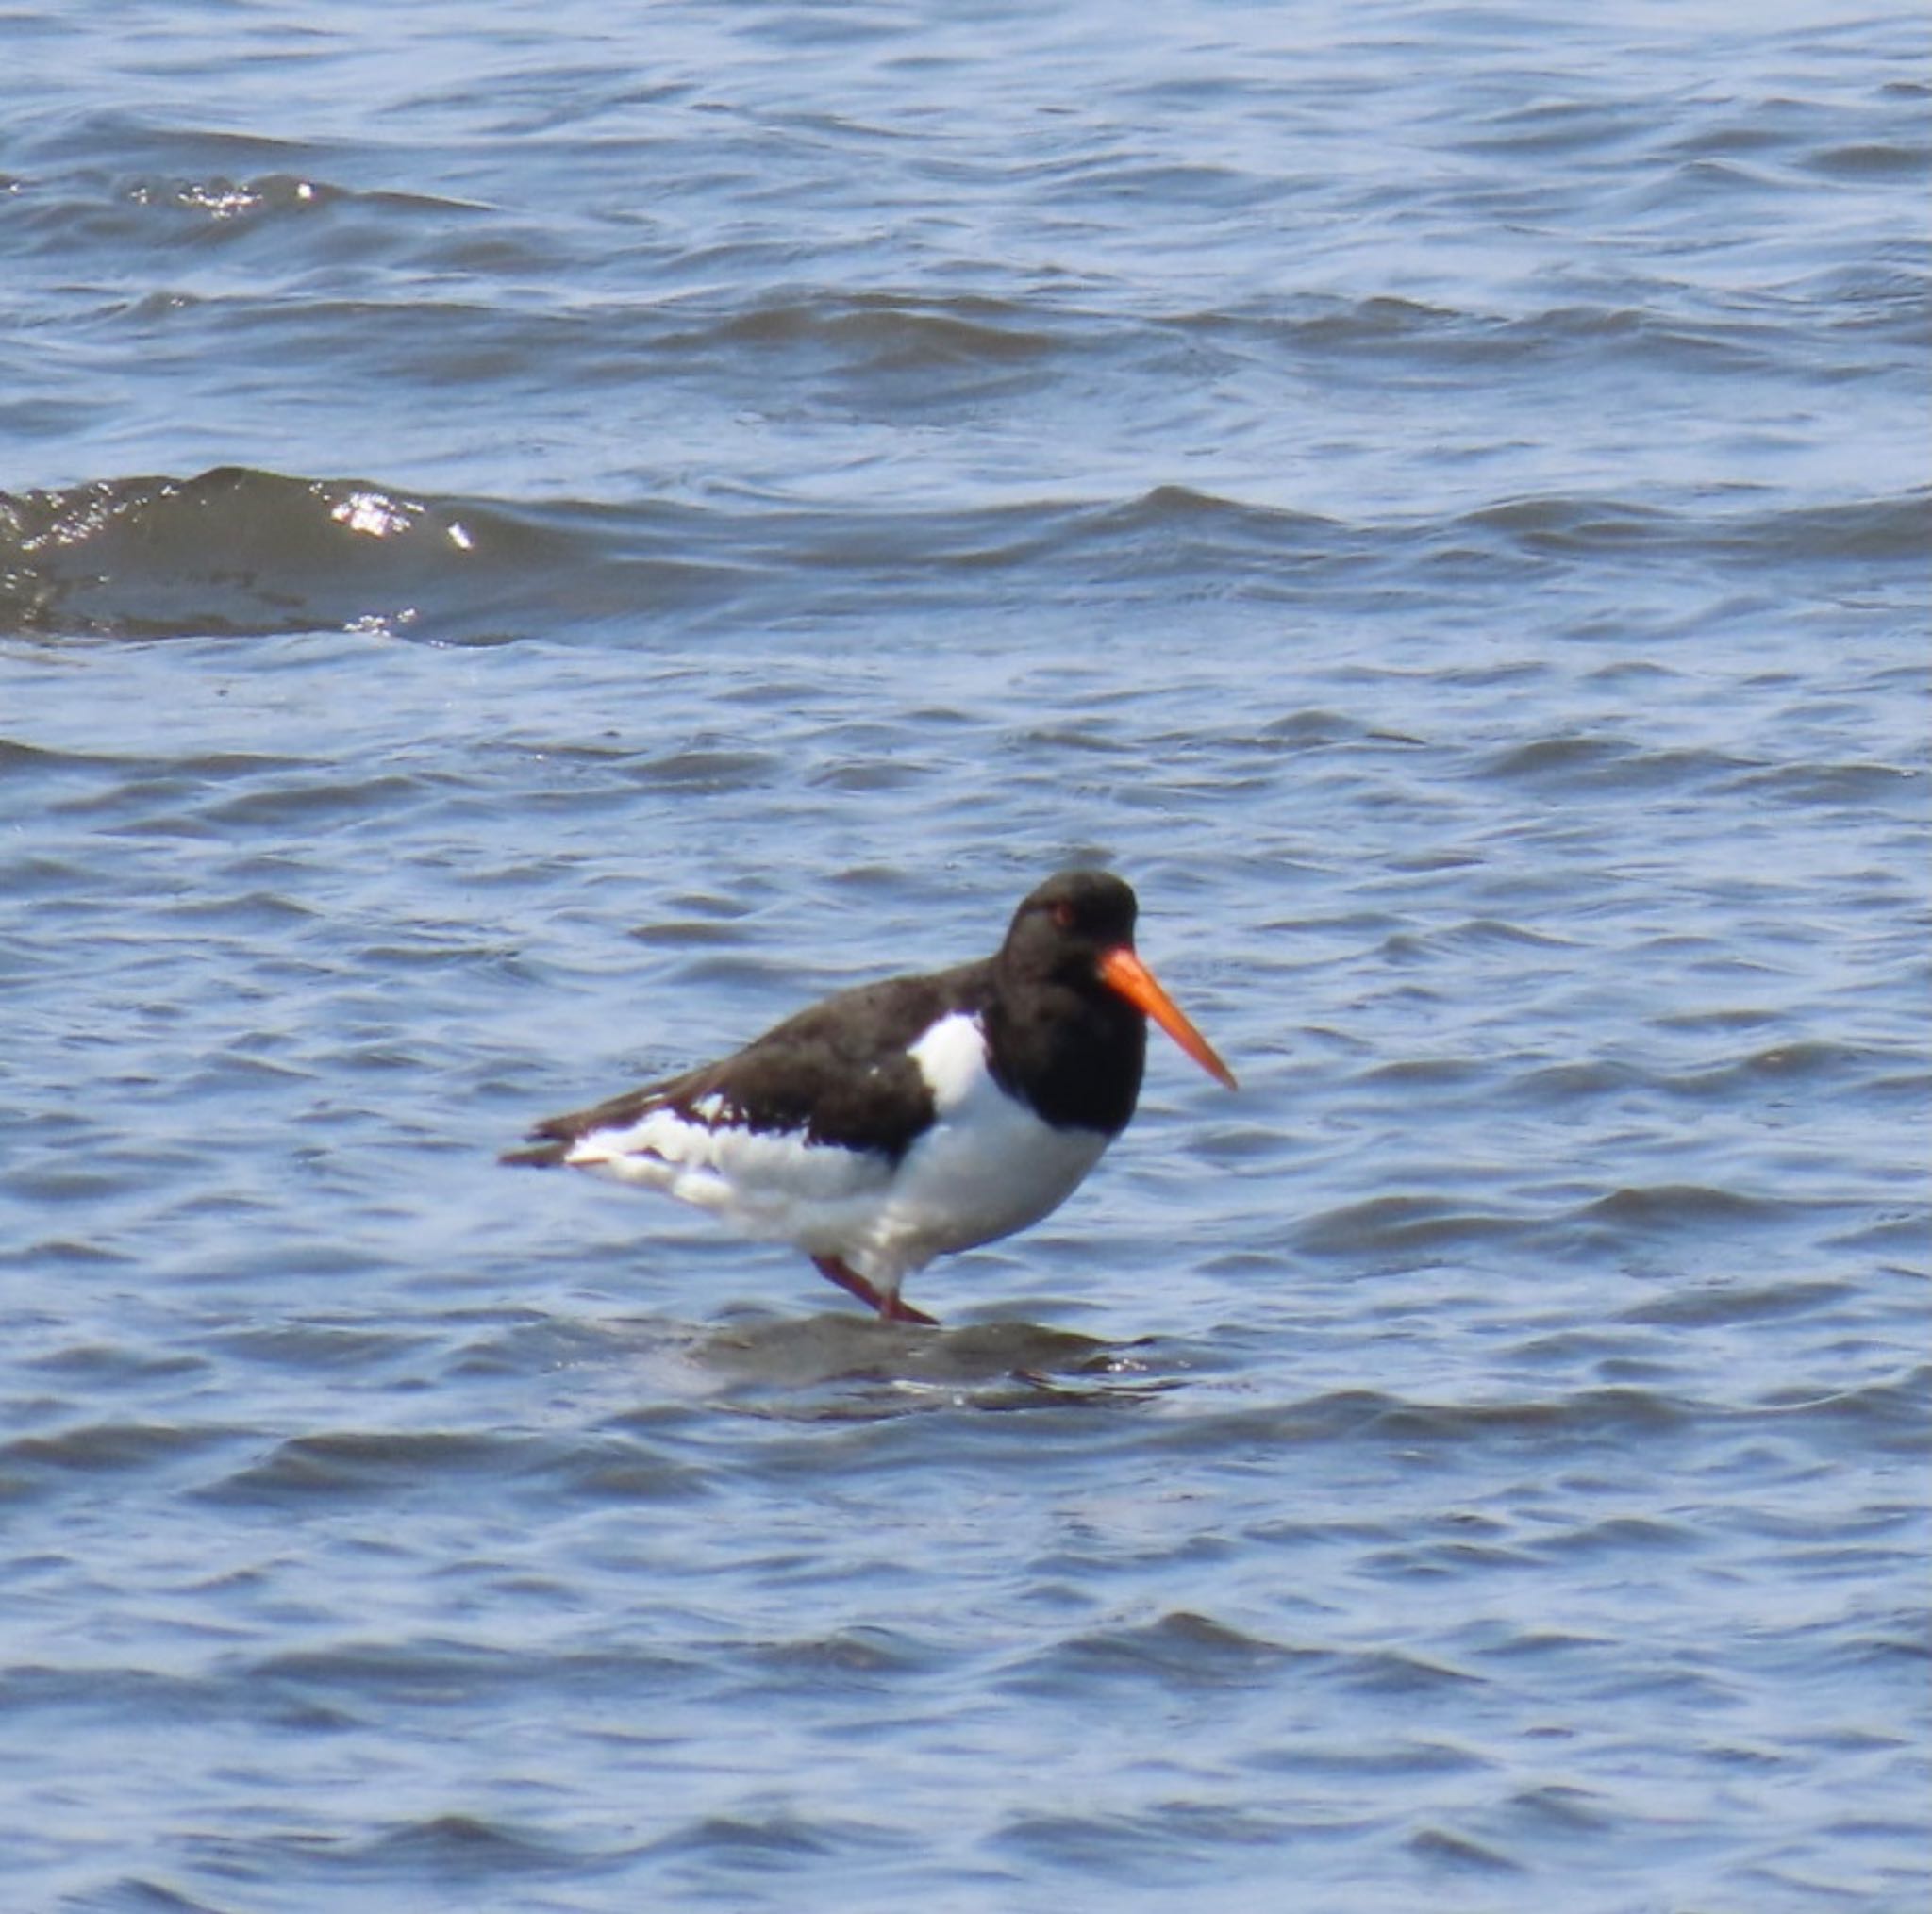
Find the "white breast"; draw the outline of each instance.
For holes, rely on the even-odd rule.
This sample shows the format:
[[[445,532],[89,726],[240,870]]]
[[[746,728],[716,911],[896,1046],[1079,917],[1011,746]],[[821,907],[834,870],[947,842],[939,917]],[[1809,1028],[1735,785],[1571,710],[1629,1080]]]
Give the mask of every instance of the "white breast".
[[[934,1094],[935,1123],[902,1160],[891,1186],[872,1249],[882,1269],[914,1269],[937,1255],[993,1240],[1034,1223],[1058,1207],[1094,1166],[1111,1139],[1098,1132],[1056,1129],[999,1089],[989,1070],[984,1034],[976,1019],[958,1012],[935,1024],[910,1053]]]

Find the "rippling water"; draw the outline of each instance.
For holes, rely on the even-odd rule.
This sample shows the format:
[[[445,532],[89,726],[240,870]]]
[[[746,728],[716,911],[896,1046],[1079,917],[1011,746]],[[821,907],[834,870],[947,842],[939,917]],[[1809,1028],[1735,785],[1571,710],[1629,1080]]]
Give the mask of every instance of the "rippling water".
[[[1926,1196],[1927,32],[1904,12],[1623,3],[1574,21],[1492,8],[651,7],[79,5],[0,19],[0,1901],[24,1909],[747,1908],[1908,1909],[1928,1893]],[[1142,892],[1142,948],[1243,1077],[1230,1098],[1158,1045],[1137,1125],[1049,1223],[921,1278],[936,1335],[861,1321],[793,1257],[626,1192],[499,1172],[492,1154],[534,1116],[715,1053],[835,985],[980,953],[1039,874],[1074,858],[1114,862]]]

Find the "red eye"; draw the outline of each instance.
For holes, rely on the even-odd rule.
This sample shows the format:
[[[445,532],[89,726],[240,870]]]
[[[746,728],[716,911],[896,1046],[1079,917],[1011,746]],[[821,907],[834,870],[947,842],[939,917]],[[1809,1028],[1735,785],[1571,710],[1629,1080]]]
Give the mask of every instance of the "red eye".
[[[1061,901],[1054,904],[1051,908],[1051,915],[1056,925],[1062,930],[1070,930],[1074,926],[1075,916],[1074,907],[1069,902]]]

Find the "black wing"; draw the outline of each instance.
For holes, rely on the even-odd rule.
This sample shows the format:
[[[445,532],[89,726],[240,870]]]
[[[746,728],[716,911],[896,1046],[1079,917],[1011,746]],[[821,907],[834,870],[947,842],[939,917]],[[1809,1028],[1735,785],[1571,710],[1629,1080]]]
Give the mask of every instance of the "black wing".
[[[847,990],[802,1011],[716,1064],[637,1089],[580,1111],[545,1119],[529,1132],[531,1147],[504,1155],[504,1162],[545,1166],[562,1162],[576,1140],[595,1130],[627,1127],[656,1109],[669,1107],[692,1123],[801,1133],[810,1141],[869,1151],[896,1161],[933,1119],[932,1092],[908,1050],[934,1022],[954,1011],[982,1009],[991,993],[990,967],[982,962],[930,975],[896,978]]]

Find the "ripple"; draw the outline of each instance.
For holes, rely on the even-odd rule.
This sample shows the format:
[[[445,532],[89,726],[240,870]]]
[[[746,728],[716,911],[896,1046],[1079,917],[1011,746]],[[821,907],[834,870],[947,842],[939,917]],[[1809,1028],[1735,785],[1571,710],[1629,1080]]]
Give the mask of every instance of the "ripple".
[[[332,1858],[383,1874],[420,1874],[441,1882],[450,1877],[484,1879],[563,1871],[575,1872],[582,1857],[575,1851],[525,1831],[464,1814],[445,1814],[396,1826],[363,1843],[345,1843],[333,1851]],[[319,1858],[325,1850],[311,1846],[309,1855]]]
[[[1534,1226],[1529,1220],[1492,1212],[1486,1213],[1440,1198],[1386,1195],[1309,1218],[1295,1232],[1296,1246],[1306,1255],[1338,1257],[1399,1254],[1425,1254],[1476,1241],[1506,1240]]]
[[[75,1426],[52,1434],[16,1437],[0,1445],[0,1462],[35,1473],[117,1474],[162,1467],[181,1457],[196,1456],[234,1440],[231,1431],[161,1424],[108,1423]]]
[[[346,1642],[329,1647],[283,1651],[250,1660],[234,1673],[284,1705],[291,1700],[405,1706],[448,1710],[504,1696],[568,1698],[584,1703],[613,1691],[669,1692],[702,1677],[699,1663],[683,1657],[644,1653],[546,1654],[537,1658],[520,1651],[441,1640]]]
[[[687,1823],[658,1839],[652,1851],[660,1855],[706,1856],[741,1865],[748,1862],[761,1869],[775,1859],[824,1857],[841,1845],[829,1830],[784,1814],[758,1818],[710,1814]]]
[[[1140,1814],[1027,1813],[1012,1817],[998,1830],[993,1845],[1011,1851],[1031,1865],[1136,1887],[1184,1881],[1204,1860],[1227,1848],[1276,1848],[1291,1831],[1275,1814],[1176,1802],[1156,1806]]]
[[[1621,1231],[1648,1234],[1737,1226],[1740,1224],[1770,1225],[1794,1207],[1783,1201],[1751,1197],[1710,1186],[1689,1184],[1624,1187],[1583,1207],[1578,1216],[1615,1225]]]
[[[1293,1649],[1248,1635],[1206,1616],[1178,1610],[1141,1628],[1077,1634],[1009,1675],[1007,1684],[1025,1692],[1066,1697],[1090,1691],[1096,1680],[1145,1681],[1176,1691],[1244,1687],[1276,1670],[1299,1661],[1323,1659],[1325,1651]]]
[[[131,1874],[107,1884],[99,1889],[71,1903],[75,1909],[98,1910],[98,1914],[226,1914],[221,1904],[194,1898],[163,1882]]]
[[[788,299],[721,311],[706,325],[668,333],[655,342],[658,350],[706,358],[723,349],[818,347],[888,373],[915,372],[978,364],[999,366],[1026,363],[1058,347],[1055,335],[1041,328],[1026,307],[976,297],[922,303],[882,294],[851,298]]]
[[[635,766],[630,774],[642,785],[675,791],[744,791],[772,781],[783,769],[782,759],[769,753],[697,748],[681,750]]]
[[[1805,1312],[1844,1302],[1853,1291],[1842,1282],[1814,1281],[1760,1286],[1740,1285],[1703,1285],[1657,1298],[1620,1312],[1617,1321],[1641,1323],[1714,1324],[1772,1319]]]
[[[1492,1875],[1523,1872],[1522,1865],[1497,1848],[1448,1828],[1427,1827],[1410,1837],[1407,1845],[1419,1858],[1453,1872]]]

